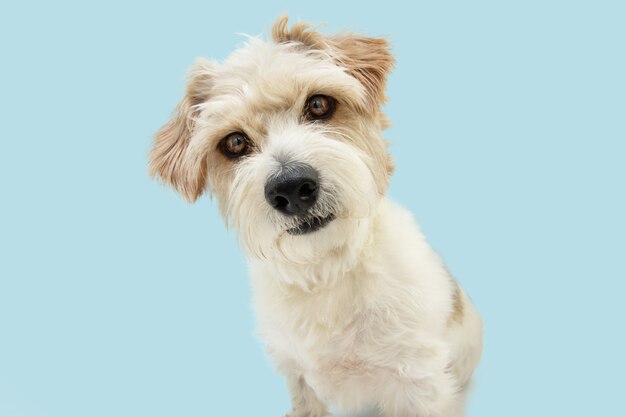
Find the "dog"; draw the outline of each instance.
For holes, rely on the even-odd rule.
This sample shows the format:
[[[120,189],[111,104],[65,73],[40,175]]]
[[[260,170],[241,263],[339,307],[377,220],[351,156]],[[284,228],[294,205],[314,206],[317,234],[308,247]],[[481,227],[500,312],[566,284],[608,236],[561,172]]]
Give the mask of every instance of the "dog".
[[[429,246],[409,212],[387,199],[386,193],[393,165],[382,131],[389,125],[381,107],[385,100],[386,79],[394,64],[390,44],[384,39],[346,33],[326,35],[302,22],[289,26],[287,17],[279,18],[272,28],[272,42],[251,37],[222,63],[199,59],[190,70],[186,92],[169,120],[156,134],[149,162],[151,174],[176,190],[191,203],[205,192],[215,196],[227,225],[234,227],[250,265],[254,304],[259,320],[259,332],[278,371],[286,377],[293,405],[290,417],[324,417],[333,409],[346,413],[372,408],[385,417],[462,417],[469,383],[482,351],[482,322],[474,306],[436,253]]]

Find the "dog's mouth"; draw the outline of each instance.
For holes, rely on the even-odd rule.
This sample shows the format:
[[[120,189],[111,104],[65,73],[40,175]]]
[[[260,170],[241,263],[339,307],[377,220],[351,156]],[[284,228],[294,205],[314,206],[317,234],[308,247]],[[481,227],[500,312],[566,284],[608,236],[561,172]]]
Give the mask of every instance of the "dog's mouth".
[[[318,216],[305,218],[299,225],[286,231],[291,235],[302,235],[311,233],[316,231],[328,225],[331,221],[335,219],[335,214],[331,214],[326,216]]]

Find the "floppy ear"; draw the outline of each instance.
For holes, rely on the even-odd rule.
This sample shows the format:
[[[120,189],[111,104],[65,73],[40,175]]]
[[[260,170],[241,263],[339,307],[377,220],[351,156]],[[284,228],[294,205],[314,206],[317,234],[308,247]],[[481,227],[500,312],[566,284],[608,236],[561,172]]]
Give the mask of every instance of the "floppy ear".
[[[391,46],[386,39],[349,34],[341,34],[329,38],[329,43],[337,53],[335,59],[339,64],[347,69],[348,73],[361,82],[365,88],[371,103],[376,108],[387,100],[385,94],[387,77],[393,68],[395,60],[391,53]]]
[[[196,127],[196,118],[198,114],[198,105],[206,101],[209,97],[212,86],[212,64],[205,60],[199,60],[189,71],[186,94],[173,112],[169,121],[156,133],[153,147],[150,153],[149,172],[151,176],[157,177],[165,183],[171,186],[190,202],[195,202],[204,191],[206,184],[206,155],[193,149],[190,145],[192,137]]]
[[[288,20],[286,16],[278,19],[275,23],[272,30],[273,39],[277,43],[293,42],[302,44],[305,48],[322,50],[328,53],[339,66],[346,68],[347,72],[359,81],[365,87],[372,110],[377,110],[380,104],[386,101],[385,92],[387,76],[393,68],[395,60],[391,52],[391,46],[388,40],[347,33],[330,36],[325,36],[317,32],[304,23],[297,23],[288,28]]]

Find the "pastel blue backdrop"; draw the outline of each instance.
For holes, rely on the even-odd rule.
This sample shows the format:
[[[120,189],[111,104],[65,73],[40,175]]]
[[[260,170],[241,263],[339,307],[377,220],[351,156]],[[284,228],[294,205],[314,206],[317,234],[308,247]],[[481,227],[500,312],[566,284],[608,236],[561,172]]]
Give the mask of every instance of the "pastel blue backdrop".
[[[263,34],[279,14],[288,12],[295,21],[326,22],[329,33],[344,28],[391,39],[398,65],[390,79],[388,112],[394,124],[387,132],[397,167],[389,195],[411,209],[431,241],[475,301],[485,320],[485,351],[469,406],[469,417],[566,416],[624,416],[625,249],[626,29],[624,1],[328,2],[169,2],[0,2],[0,191],[0,417],[281,416],[288,408],[288,395],[255,336],[246,266],[232,232],[225,230],[214,203],[207,198],[189,206],[172,191],[147,178],[146,160],[152,137],[182,95],[185,70],[198,55],[221,60],[244,39],[236,33]]]

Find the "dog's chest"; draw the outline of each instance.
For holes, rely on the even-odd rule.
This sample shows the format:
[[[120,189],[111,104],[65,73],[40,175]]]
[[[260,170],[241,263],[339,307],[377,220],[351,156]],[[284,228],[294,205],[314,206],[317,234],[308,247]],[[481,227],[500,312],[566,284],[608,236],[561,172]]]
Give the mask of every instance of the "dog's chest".
[[[368,318],[368,309],[360,290],[355,288],[348,281],[335,286],[330,290],[323,290],[311,292],[296,289],[286,290],[277,286],[268,286],[257,290],[255,302],[259,316],[261,334],[268,344],[269,348],[278,355],[285,356],[304,371],[319,372],[340,376],[359,372],[365,366],[360,353],[365,342],[364,333]]]
[[[287,304],[282,314],[285,320],[270,324],[267,343],[274,348],[275,359],[280,363],[285,361],[288,365],[296,368],[296,372],[300,372],[319,397],[330,404],[348,409],[366,404],[373,393],[369,391],[376,385],[373,379],[377,371],[368,360],[368,350],[374,344],[368,338],[367,328],[370,315],[365,307],[353,296],[340,302],[334,297],[329,297],[325,300],[297,301],[297,305]]]
[[[359,312],[355,306],[346,304],[346,300],[338,300],[333,296],[319,294],[311,297],[297,297],[283,300],[282,306],[278,305],[277,309],[283,310],[279,313],[283,318],[278,320],[274,317],[267,323],[277,335],[290,345],[292,349],[300,352],[304,356],[316,357],[321,356],[344,356],[356,343],[361,325]]]

